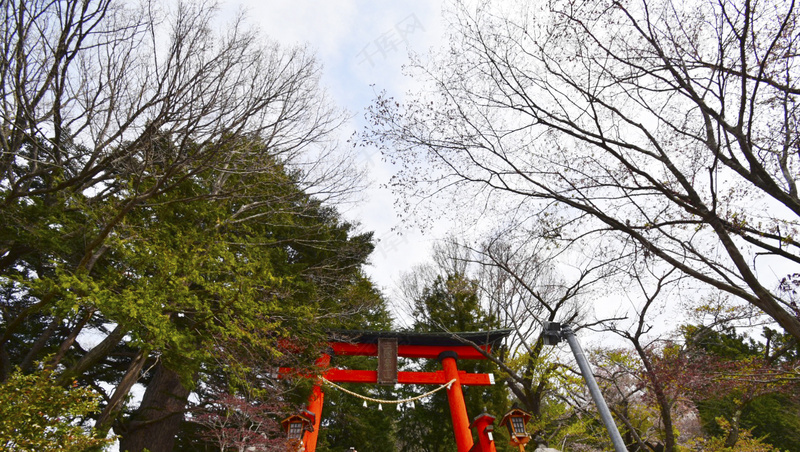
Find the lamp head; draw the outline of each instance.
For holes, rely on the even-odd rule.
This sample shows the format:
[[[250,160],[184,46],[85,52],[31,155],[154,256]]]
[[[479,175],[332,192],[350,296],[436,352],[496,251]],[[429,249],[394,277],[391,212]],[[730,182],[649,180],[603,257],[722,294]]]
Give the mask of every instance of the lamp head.
[[[543,328],[543,341],[544,345],[553,346],[559,343],[563,339],[561,333],[562,326],[561,323],[555,322],[550,322],[546,321],[542,322]]]

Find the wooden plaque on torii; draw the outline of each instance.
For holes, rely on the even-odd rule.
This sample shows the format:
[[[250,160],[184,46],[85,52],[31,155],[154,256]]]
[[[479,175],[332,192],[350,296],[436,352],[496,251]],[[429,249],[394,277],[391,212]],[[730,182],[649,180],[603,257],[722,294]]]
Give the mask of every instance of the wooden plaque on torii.
[[[378,338],[378,354],[377,383],[380,385],[394,385],[398,383],[398,345],[397,338]]]

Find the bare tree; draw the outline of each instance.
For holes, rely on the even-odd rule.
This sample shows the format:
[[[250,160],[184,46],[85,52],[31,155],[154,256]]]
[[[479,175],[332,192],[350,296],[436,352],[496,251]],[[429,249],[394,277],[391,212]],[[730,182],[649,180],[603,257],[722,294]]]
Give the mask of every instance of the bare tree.
[[[411,205],[422,206],[449,192],[454,196],[446,202],[474,206],[477,199],[486,210],[538,222],[564,245],[577,237],[592,237],[607,243],[603,256],[638,255],[675,268],[702,284],[738,297],[762,310],[795,337],[800,337],[800,312],[797,305],[777,290],[782,275],[794,273],[800,259],[796,237],[800,204],[796,184],[798,161],[797,12],[794,1],[689,1],[651,0],[591,2],[560,0],[544,4],[484,5],[474,9],[459,2],[453,7],[450,47],[426,63],[417,63],[414,73],[434,89],[415,94],[405,105],[381,96],[374,104],[369,138],[383,146],[390,159],[405,166],[394,181]],[[428,171],[416,169],[422,161]]]
[[[555,398],[567,370],[559,361],[553,349],[545,346],[542,339],[542,321],[553,321],[569,323],[580,329],[593,321],[593,315],[587,302],[597,285],[608,277],[607,272],[595,265],[585,263],[579,267],[570,267],[570,275],[563,275],[559,270],[567,270],[560,250],[548,250],[549,241],[512,230],[497,232],[478,246],[471,246],[456,238],[450,238],[438,243],[433,250],[433,263],[420,266],[404,276],[400,287],[409,313],[420,314],[414,310],[415,303],[437,278],[460,275],[474,282],[478,291],[482,309],[498,328],[512,330],[504,346],[485,356],[498,366],[509,389],[523,407],[545,424],[553,419],[541,419],[547,402]],[[450,332],[450,325],[438,324],[439,330]],[[550,434],[556,428],[548,428]]]
[[[398,285],[398,294],[400,305],[396,306],[410,318],[426,314],[417,310],[417,302],[424,297],[425,290],[433,286],[437,279],[446,280],[450,276],[459,276],[467,278],[471,278],[471,270],[469,266],[468,249],[463,246],[458,239],[452,237],[434,243],[431,252],[431,261],[417,265],[411,270],[401,275]],[[440,326],[442,330],[446,328],[445,324]],[[418,320],[428,321],[431,319],[419,319]]]
[[[544,345],[542,322],[570,323],[577,330],[598,324],[589,300],[601,296],[597,290],[610,275],[609,269],[589,260],[571,266],[562,249],[554,248],[552,240],[537,238],[528,231],[521,233],[511,230],[499,232],[488,239],[479,247],[472,250],[473,262],[480,267],[480,285],[484,301],[503,328],[510,328],[512,332],[504,354],[489,357],[502,369],[505,383],[524,408],[534,415],[538,423],[538,434],[550,440],[558,434],[563,420],[548,409],[548,405],[561,399],[560,393],[569,383],[572,372],[559,358],[559,350]]]
[[[632,327],[620,328],[612,324],[609,329],[627,340],[631,345],[635,353],[635,358],[641,366],[641,383],[631,396],[647,387],[652,393],[658,413],[656,425],[662,437],[657,440],[660,450],[674,451],[677,446],[674,408],[678,398],[668,390],[667,378],[658,372],[653,357],[653,349],[658,347],[661,338],[646,338],[653,327],[647,323],[650,316],[647,312],[657,308],[658,303],[665,297],[664,292],[679,281],[680,277],[675,277],[676,270],[672,268],[662,274],[658,274],[646,265],[632,268],[633,278],[638,284],[645,300],[637,313]],[[656,450],[656,448],[637,435],[628,416],[621,412],[617,412],[629,429],[630,433],[636,440],[641,450],[646,450],[641,446],[646,443],[649,449]],[[624,390],[612,381],[618,395],[622,396],[623,408],[629,399]],[[646,280],[654,280],[652,292],[648,291]]]

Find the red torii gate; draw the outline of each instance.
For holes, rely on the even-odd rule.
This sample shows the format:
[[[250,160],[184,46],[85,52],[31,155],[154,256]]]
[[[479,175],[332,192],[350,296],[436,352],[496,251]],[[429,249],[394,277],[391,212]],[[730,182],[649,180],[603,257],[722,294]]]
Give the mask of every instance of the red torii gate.
[[[486,332],[442,333],[344,331],[335,332],[328,344],[330,353],[324,353],[317,361],[317,365],[323,368],[322,377],[333,383],[418,384],[444,385],[453,381],[447,390],[448,400],[458,452],[496,452],[490,426],[494,418],[487,415],[479,415],[471,426],[463,396],[462,385],[485,386],[495,384],[492,374],[474,374],[459,370],[457,366],[457,359],[486,359],[484,353],[490,353],[495,345],[510,334],[511,330],[495,330]],[[313,431],[304,432],[302,439],[306,452],[315,452],[321,422],[324,393],[318,382],[310,395],[307,410],[309,415],[313,414]],[[329,368],[331,355],[379,356],[378,370],[373,371]],[[397,372],[397,357],[437,359],[441,362],[443,370],[435,372]],[[479,442],[474,445],[470,427],[477,427]],[[294,371],[290,368],[280,368],[280,374],[287,375]],[[465,343],[476,344],[479,349]]]

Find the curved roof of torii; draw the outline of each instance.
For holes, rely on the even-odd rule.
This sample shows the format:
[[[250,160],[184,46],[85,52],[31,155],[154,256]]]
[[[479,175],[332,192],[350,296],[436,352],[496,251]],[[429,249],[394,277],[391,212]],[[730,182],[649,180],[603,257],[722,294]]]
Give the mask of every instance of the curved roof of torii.
[[[514,329],[502,329],[476,332],[424,332],[402,331],[375,331],[353,330],[333,330],[329,332],[329,341],[368,344],[375,344],[381,338],[397,339],[399,345],[436,346],[451,346],[466,345],[471,342],[479,346],[490,345],[493,349],[498,342],[507,337]]]

